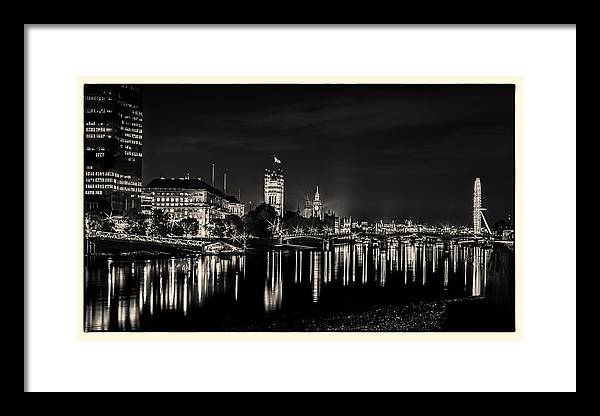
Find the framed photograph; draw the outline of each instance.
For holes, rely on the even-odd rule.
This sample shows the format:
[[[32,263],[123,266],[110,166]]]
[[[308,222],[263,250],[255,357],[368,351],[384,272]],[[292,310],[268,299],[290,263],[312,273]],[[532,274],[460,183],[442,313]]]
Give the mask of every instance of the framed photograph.
[[[576,25],[64,25],[24,25],[25,248],[24,391],[43,392],[442,392],[575,391],[576,380]]]

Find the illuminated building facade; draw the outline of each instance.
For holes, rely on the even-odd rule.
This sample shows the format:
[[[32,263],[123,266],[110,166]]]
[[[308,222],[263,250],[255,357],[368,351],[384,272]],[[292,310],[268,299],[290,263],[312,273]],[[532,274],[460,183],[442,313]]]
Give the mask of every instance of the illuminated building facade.
[[[284,212],[284,176],[282,168],[272,169],[265,169],[264,180],[264,202],[269,205],[273,206],[279,216],[283,216]]]
[[[143,190],[141,196],[141,214],[146,216],[150,216],[152,214],[152,210],[153,198],[151,193],[149,193],[145,190]]]
[[[417,230],[417,227],[409,227],[405,224],[397,223],[394,219],[389,222],[385,223],[381,220],[375,223],[375,232],[378,234],[389,234],[398,232],[403,231],[407,231],[411,229]]]
[[[170,215],[177,220],[188,218],[195,218],[199,224],[199,236],[207,237],[207,225],[214,219],[222,219],[231,214],[239,215],[243,210],[243,205],[235,197],[229,196],[198,178],[182,177],[184,178],[155,178],[144,188],[144,198],[150,202],[151,206],[150,212],[154,210],[159,209]]]
[[[341,217],[337,216],[336,218],[335,216],[334,229],[334,233],[337,234],[351,234],[352,226],[352,219],[349,217]]]
[[[481,234],[481,220],[482,216],[481,211],[482,198],[481,191],[481,183],[480,178],[476,178],[474,185],[473,204],[473,232],[476,236]]]
[[[324,215],[323,220],[328,227],[332,230],[334,234],[338,235],[343,234],[351,234],[352,230],[352,218],[350,217],[337,216],[334,212],[329,211]]]
[[[143,122],[142,92],[140,87],[131,85],[113,85],[85,84],[84,89],[84,162],[85,168],[84,179],[84,207],[86,211],[99,210],[109,213],[123,213],[141,210],[142,174],[142,144]]]
[[[241,218],[245,215],[245,205],[238,200],[239,199],[234,196],[228,195],[227,197],[226,195],[227,204],[227,208],[230,214],[236,215]]]

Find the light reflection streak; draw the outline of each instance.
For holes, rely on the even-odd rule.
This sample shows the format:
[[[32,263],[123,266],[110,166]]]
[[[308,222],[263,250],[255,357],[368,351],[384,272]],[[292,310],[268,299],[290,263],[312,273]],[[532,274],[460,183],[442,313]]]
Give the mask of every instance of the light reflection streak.
[[[312,283],[312,302],[316,304],[319,300],[320,296],[322,272],[321,264],[322,258],[322,253],[318,252],[311,252],[311,258],[313,267],[312,272],[313,276]]]
[[[473,257],[473,277],[472,292],[472,296],[481,296],[481,281],[480,258],[480,248],[475,246]]]
[[[427,256],[426,253],[426,248],[424,245],[421,249],[422,265],[422,285],[425,286],[427,279],[427,268],[426,260]]]
[[[113,299],[114,294],[113,290],[114,284],[113,277],[114,279],[113,271],[112,262],[110,259],[107,261],[108,273],[108,308],[110,311],[111,302],[112,297]]]
[[[302,268],[303,264],[302,255],[303,255],[302,251],[300,251],[299,256],[299,281],[301,284],[302,280],[302,272],[303,274]]]
[[[188,304],[187,300],[188,294],[188,278],[187,274],[184,278],[183,297],[183,311],[184,315],[187,315]]]
[[[343,270],[343,285],[347,287],[349,280],[349,264],[347,254],[346,246],[345,246],[339,250],[340,254],[342,258]]]
[[[488,250],[484,250],[484,254],[482,267],[483,273],[483,284],[482,293],[485,293],[485,289],[487,284],[487,275],[488,255]]]
[[[150,306],[150,315],[153,316],[154,312],[154,286],[152,281],[151,280],[150,287],[150,302],[149,300]]]
[[[453,273],[456,274],[458,269],[458,260],[459,254],[458,245],[454,244],[452,246],[453,270]]]
[[[467,274],[468,262],[467,249],[465,248],[463,248],[463,260],[464,266],[463,264],[464,272],[464,286],[465,292],[467,289]]]
[[[355,247],[350,247],[351,254],[352,258],[352,267],[351,265],[352,273],[352,283],[354,284],[356,281],[356,258],[357,254],[355,249],[353,248]]]
[[[239,285],[239,272],[236,272],[235,275],[235,300],[238,301]]]
[[[408,273],[407,260],[408,246],[406,245],[405,244],[403,252],[403,256],[404,266],[403,265],[404,271],[404,285],[407,285],[408,281]]]
[[[326,254],[327,260],[328,258],[328,263],[327,278],[330,283],[332,280],[332,276],[333,272],[332,270],[332,266],[334,255],[332,251],[328,251]]]
[[[386,281],[387,273],[386,275],[387,269],[387,255],[386,251],[382,251],[384,252],[381,252],[381,257],[380,262],[381,260],[380,275],[380,283],[381,287],[386,285]]]
[[[271,265],[271,268],[267,268],[267,276],[265,280],[264,295],[264,308],[266,313],[278,311],[281,309],[283,296],[283,288],[281,264],[281,252],[270,252],[266,255],[268,256],[268,261]]]
[[[448,288],[449,278],[449,259],[446,257],[444,260],[444,289],[446,289]]]
[[[399,253],[398,244],[391,249],[391,252],[392,272],[397,272],[399,267]]]
[[[170,311],[174,308],[175,298],[175,294],[174,290],[175,286],[175,276],[174,259],[171,259],[169,263],[168,270],[168,278],[166,291],[167,293],[167,307]]]
[[[298,284],[298,278],[299,272],[298,274],[299,269],[298,260],[299,255],[299,251],[297,251],[295,252],[295,256],[294,279],[294,283]]]
[[[410,260],[409,264],[411,276],[412,283],[414,284],[416,279],[416,253],[417,249],[415,245],[412,245],[410,251]]]
[[[367,284],[368,280],[368,260],[367,255],[368,251],[366,247],[364,246],[363,245],[362,252],[362,282],[363,284]]]
[[[198,305],[203,305],[203,295],[205,291],[205,277],[204,258],[199,258],[196,264],[197,270],[196,277],[197,275],[197,299]]]

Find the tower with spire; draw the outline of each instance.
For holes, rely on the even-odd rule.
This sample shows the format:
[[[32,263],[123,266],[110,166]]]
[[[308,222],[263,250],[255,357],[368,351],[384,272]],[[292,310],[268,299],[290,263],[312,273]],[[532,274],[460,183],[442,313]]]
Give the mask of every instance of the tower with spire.
[[[319,190],[318,184],[317,186],[312,205],[312,216],[321,220],[325,219],[324,218],[324,215],[322,203],[320,199]]]
[[[311,218],[313,214],[312,202],[311,201],[309,197],[308,192],[306,195],[306,199],[302,211],[301,215],[306,218]]]

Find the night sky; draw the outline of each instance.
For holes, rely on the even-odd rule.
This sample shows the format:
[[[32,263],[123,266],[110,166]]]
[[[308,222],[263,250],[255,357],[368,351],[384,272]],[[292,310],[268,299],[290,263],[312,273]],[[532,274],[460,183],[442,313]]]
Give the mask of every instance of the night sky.
[[[361,220],[403,220],[409,218],[432,224],[469,224],[471,220],[473,182],[476,176],[482,178],[483,206],[488,208],[486,215],[492,223],[514,213],[514,85],[316,85],[144,85],[143,184],[156,177],[178,177],[189,173],[210,183],[211,163],[215,163],[218,188],[223,186],[223,172],[227,171],[228,193],[237,195],[240,187],[242,201],[255,206],[263,201],[262,189],[264,168],[272,167],[273,154],[282,160],[285,177],[287,211],[302,208],[307,192],[312,196],[318,183],[325,209]]]

